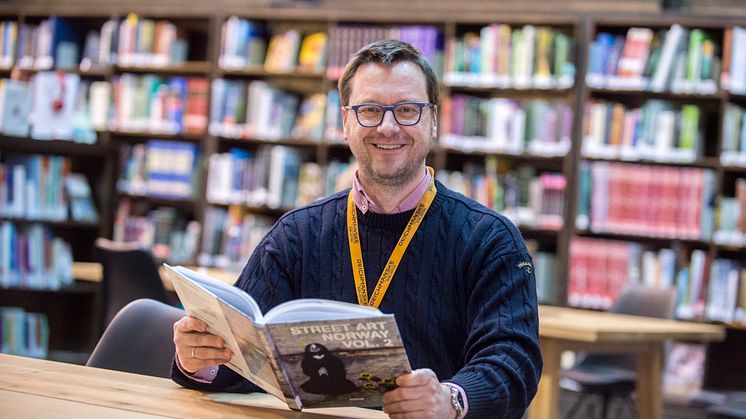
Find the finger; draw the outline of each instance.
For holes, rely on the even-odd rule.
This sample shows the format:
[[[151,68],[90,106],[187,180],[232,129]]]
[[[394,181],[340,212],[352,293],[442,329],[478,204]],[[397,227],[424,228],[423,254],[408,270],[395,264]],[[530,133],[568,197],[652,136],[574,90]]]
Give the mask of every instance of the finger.
[[[185,332],[206,332],[208,327],[206,323],[194,317],[189,316],[185,316],[178,320],[174,325],[174,331]]]
[[[233,352],[226,348],[215,348],[211,347],[197,346],[190,350],[189,356],[193,359],[215,363],[225,363],[230,361]]]
[[[396,384],[401,387],[418,386],[432,384],[438,382],[437,376],[432,370],[424,368],[425,369],[420,369],[414,370],[410,373],[400,375],[396,380]]]

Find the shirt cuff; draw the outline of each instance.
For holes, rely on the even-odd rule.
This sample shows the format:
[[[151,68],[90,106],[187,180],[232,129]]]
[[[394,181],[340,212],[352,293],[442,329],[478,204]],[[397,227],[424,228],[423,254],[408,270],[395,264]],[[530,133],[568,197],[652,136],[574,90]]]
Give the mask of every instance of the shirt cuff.
[[[180,362],[177,353],[176,355],[176,364],[179,370],[187,377],[194,381],[207,384],[211,384],[217,373],[219,366],[213,366],[205,367],[193,373],[187,372],[182,366]]]
[[[467,396],[465,390],[460,386],[454,383],[450,382],[443,382],[444,385],[454,388],[458,390],[461,396],[463,403],[463,410],[461,414],[457,419],[460,419],[465,418],[468,412],[468,405],[469,407]]]

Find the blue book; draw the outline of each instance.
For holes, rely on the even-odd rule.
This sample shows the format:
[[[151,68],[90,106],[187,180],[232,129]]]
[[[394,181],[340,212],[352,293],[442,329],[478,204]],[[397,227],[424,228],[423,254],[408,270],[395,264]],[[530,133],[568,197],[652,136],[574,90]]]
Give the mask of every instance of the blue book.
[[[29,115],[31,107],[31,90],[28,83],[14,80],[2,80],[2,95],[0,107],[2,110],[0,125],[3,133],[10,136],[23,137],[28,136],[30,128]]]

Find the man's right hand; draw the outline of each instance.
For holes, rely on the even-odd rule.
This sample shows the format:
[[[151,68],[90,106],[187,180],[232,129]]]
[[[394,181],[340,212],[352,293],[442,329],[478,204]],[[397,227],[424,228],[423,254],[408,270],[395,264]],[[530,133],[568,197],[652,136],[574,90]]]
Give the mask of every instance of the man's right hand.
[[[224,347],[225,343],[222,338],[207,332],[207,324],[195,317],[185,316],[176,322],[173,327],[174,337],[174,342],[179,363],[183,370],[190,373],[194,373],[203,368],[223,364],[229,361],[233,355],[231,351]]]

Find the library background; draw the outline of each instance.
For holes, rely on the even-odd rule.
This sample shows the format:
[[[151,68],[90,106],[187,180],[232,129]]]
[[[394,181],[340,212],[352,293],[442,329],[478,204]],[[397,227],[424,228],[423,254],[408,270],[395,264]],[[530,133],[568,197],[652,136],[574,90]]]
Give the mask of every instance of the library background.
[[[746,206],[746,3],[735,1],[532,1],[401,2],[226,0],[216,3],[189,1],[0,1],[0,339],[2,352],[84,363],[102,332],[100,283],[75,277],[77,264],[97,262],[96,238],[139,243],[159,261],[219,269],[237,275],[261,236],[283,212],[348,186],[351,155],[342,138],[336,82],[350,54],[376,38],[401,38],[421,49],[439,74],[443,94],[438,139],[428,158],[441,182],[510,217],[520,228],[534,256],[540,303],[607,311],[624,285],[634,283],[677,289],[675,318],[727,325],[726,341],[708,344],[672,343],[664,379],[667,405],[681,405],[699,390],[746,390]]]

